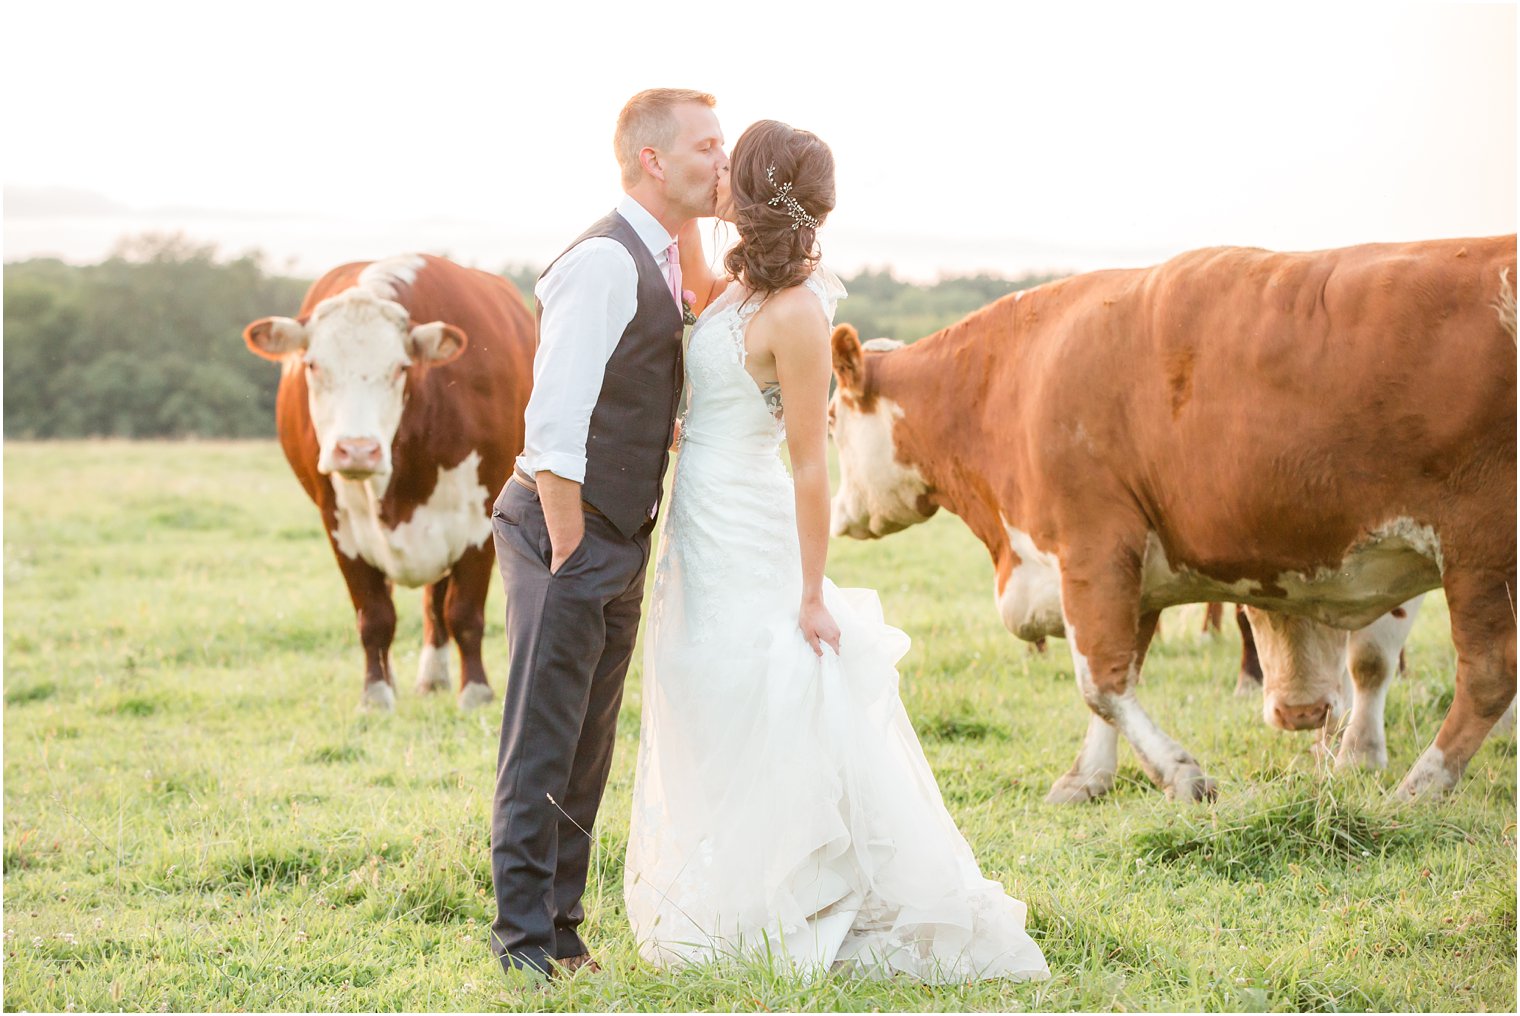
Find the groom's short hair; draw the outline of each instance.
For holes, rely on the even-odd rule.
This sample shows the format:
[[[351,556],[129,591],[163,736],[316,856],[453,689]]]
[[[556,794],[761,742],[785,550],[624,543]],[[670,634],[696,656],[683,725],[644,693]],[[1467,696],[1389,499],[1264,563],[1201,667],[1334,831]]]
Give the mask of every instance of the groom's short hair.
[[[642,91],[630,98],[620,112],[614,137],[614,148],[621,170],[623,186],[631,187],[638,183],[642,173],[639,154],[644,147],[667,148],[673,143],[679,125],[671,112],[674,106],[690,102],[699,103],[710,108],[715,106],[717,100],[709,93],[688,89],[655,88]]]

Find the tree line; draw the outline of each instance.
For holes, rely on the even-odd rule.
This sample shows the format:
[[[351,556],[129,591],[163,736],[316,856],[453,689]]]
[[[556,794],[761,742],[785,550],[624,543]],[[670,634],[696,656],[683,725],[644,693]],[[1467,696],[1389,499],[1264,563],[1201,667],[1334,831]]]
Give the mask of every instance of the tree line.
[[[271,270],[260,254],[220,259],[214,247],[175,236],[150,235],[123,240],[104,262],[76,267],[47,257],[6,263],[4,275],[4,435],[9,438],[272,437],[279,367],[250,354],[241,340],[242,327],[261,316],[296,313],[310,279],[293,278]],[[885,336],[910,341],[933,332],[1007,293],[1047,281],[1054,275],[1031,275],[1013,279],[986,274],[947,278],[929,285],[899,281],[887,270],[868,270],[843,279],[850,297],[840,305],[839,320],[852,322],[864,337]],[[515,264],[501,270],[529,299],[538,270]]]

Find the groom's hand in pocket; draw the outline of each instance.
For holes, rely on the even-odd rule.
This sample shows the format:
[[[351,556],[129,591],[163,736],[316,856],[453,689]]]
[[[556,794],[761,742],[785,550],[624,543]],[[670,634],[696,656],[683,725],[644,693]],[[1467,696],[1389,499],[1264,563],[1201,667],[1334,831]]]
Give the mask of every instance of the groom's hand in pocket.
[[[547,471],[539,471],[536,477],[539,495],[551,546],[550,572],[555,575],[583,541],[585,521],[581,506],[581,484],[565,479]]]

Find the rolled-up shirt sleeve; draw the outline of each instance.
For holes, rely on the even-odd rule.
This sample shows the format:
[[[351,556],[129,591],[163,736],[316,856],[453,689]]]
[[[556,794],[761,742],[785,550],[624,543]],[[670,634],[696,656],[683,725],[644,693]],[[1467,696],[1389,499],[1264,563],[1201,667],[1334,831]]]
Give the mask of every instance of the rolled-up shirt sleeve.
[[[596,236],[581,242],[560,258],[534,289],[542,308],[533,372],[534,384],[525,415],[525,444],[516,464],[530,476],[545,471],[584,484],[589,423],[603,384],[606,365],[636,311],[638,275],[631,253],[618,241]]]

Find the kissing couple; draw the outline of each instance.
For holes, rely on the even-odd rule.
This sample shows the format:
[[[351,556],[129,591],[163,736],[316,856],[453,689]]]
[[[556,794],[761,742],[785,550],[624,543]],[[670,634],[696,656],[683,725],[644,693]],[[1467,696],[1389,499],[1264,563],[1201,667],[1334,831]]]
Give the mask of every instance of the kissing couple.
[[[654,88],[635,95],[621,110],[613,139],[625,195],[615,210],[588,228],[537,280],[539,333],[523,450],[492,511],[495,547],[505,584],[510,657],[492,819],[491,864],[497,907],[490,943],[505,968],[549,974],[596,967],[579,932],[593,827],[610,768],[623,685],[638,631],[652,536],[684,388],[677,465],[657,559],[643,669],[642,720],[624,882],[628,915],[643,959],[659,967],[757,957],[809,978],[838,969],[876,978],[904,974],[934,982],[1049,976],[1041,950],[1025,931],[1025,906],[985,877],[949,814],[898,694],[897,662],[908,650],[908,636],[885,623],[874,591],[837,589],[825,576],[830,498],[826,453],[832,318],[844,288],[819,261],[817,234],[835,204],[833,153],[815,134],[766,119],[746,128],[728,157],[711,94]],[[703,253],[696,220],[713,215],[735,225],[738,237],[716,275]],[[785,440],[791,475],[777,453]]]

